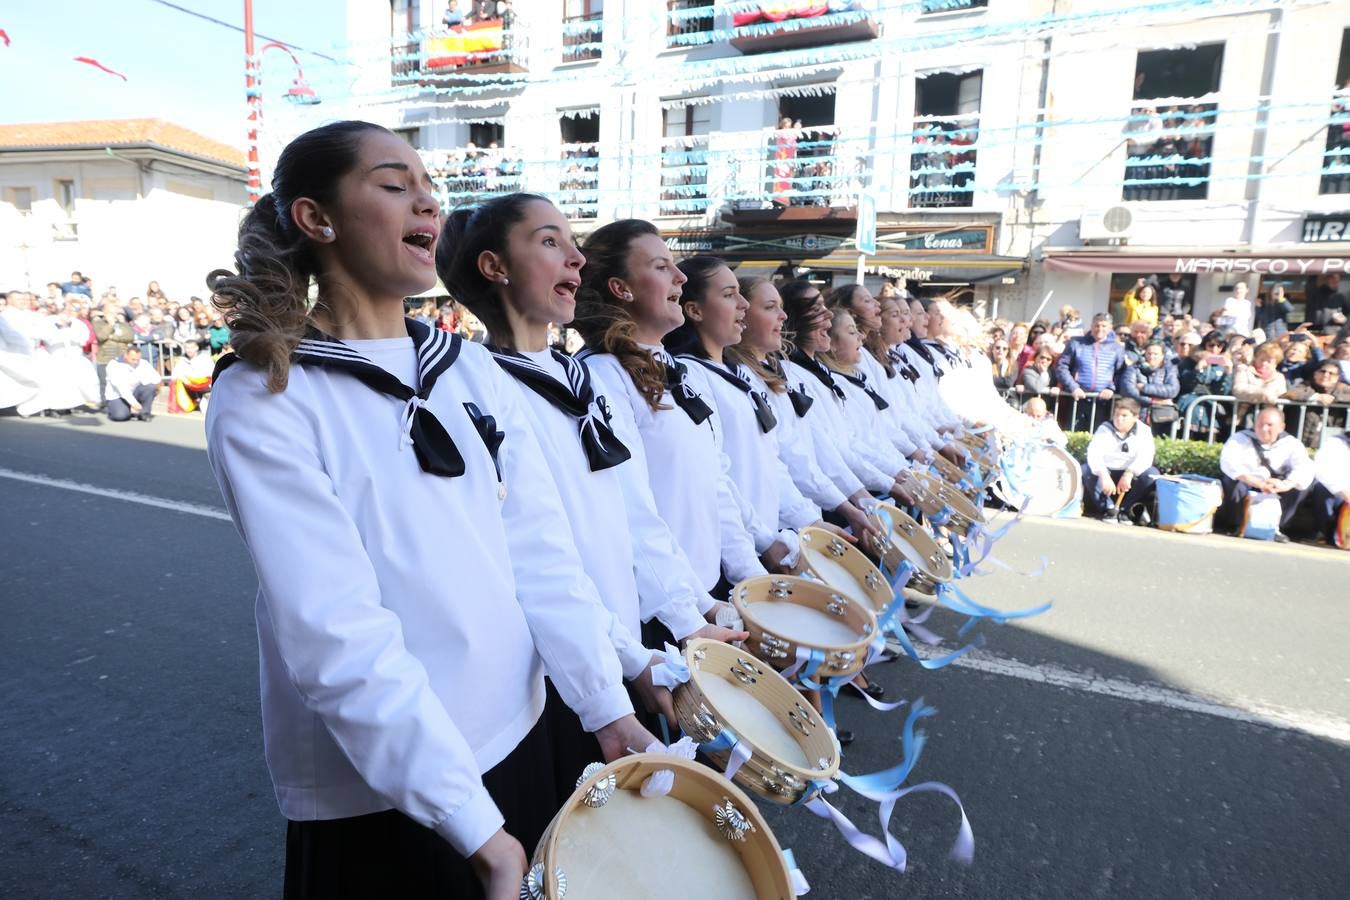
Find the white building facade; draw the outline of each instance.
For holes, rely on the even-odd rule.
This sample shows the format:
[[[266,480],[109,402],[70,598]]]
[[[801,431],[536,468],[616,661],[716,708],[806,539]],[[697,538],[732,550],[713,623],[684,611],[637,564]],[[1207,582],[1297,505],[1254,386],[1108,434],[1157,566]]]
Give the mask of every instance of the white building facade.
[[[0,290],[23,289],[43,294],[46,282],[65,282],[74,270],[92,278],[96,293],[114,286],[123,300],[142,295],[149,281],[156,280],[167,295],[176,300],[209,295],[204,279],[210,270],[232,265],[238,226],[246,200],[243,152],[160,120],[113,120],[0,127]]]
[[[562,0],[487,6],[483,18],[446,28],[444,4],[409,0],[347,0],[348,34],[364,66],[354,86],[358,115],[399,130],[422,152],[449,206],[516,188],[552,197],[581,229],[628,215],[654,220],[678,253],[713,252],[749,271],[808,273],[827,282],[852,279],[859,259],[854,239],[860,196],[877,207],[877,250],[862,262],[870,285],[896,275],[1013,318],[1029,317],[1053,290],[1043,317],[1068,302],[1085,314],[1106,309],[1136,277],[1183,270],[1197,315],[1207,314],[1239,278],[1264,291],[1280,276],[1297,304],[1307,278],[1339,270],[1350,250],[1350,227],[1337,230],[1338,215],[1350,209],[1350,127],[1338,89],[1350,76],[1350,6],[1303,0],[1125,4],[1118,0],[847,0],[769,4],[704,0]]]

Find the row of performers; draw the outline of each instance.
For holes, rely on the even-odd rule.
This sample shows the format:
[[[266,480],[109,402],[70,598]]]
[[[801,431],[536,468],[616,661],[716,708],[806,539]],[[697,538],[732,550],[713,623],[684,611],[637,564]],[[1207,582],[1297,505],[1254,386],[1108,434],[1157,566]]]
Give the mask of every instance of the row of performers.
[[[715,258],[676,261],[651,223],[627,219],[597,229],[578,248],[565,217],[543,197],[510,194],[442,217],[420,160],[402,139],[367,123],[341,122],[305,133],[282,152],[272,186],[241,225],[235,272],[213,272],[211,288],[230,322],[235,353],[218,365],[207,423],[209,457],[230,511],[255,563],[266,753],[287,833],[286,895],[447,890],[457,896],[515,897],[526,856],[577,777],[580,761],[644,750],[656,740],[633,709],[670,712],[670,694],[651,680],[663,640],[745,638],[725,614],[727,584],[789,567],[799,549],[795,530],[822,520],[851,539],[874,525],[865,512],[877,496],[910,503],[903,472],[939,453],[961,465],[963,422],[941,399],[939,377],[966,364],[960,354],[924,336],[931,311],[845,288],[825,298],[809,283],[742,282]],[[431,288],[438,272],[446,285],[490,330],[486,348],[403,317],[403,298]],[[588,346],[576,359],[548,348],[549,324],[570,323]]]

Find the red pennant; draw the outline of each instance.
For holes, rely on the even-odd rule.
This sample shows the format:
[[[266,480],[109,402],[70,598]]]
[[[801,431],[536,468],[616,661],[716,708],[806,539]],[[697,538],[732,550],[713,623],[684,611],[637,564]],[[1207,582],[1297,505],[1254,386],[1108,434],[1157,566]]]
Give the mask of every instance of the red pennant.
[[[85,57],[76,57],[74,61],[90,65],[102,71],[120,78],[124,81],[128,81],[127,76],[106,66],[91,58]]]
[[[0,38],[3,42],[6,47],[10,47],[11,41],[7,33],[4,29],[0,29]]]

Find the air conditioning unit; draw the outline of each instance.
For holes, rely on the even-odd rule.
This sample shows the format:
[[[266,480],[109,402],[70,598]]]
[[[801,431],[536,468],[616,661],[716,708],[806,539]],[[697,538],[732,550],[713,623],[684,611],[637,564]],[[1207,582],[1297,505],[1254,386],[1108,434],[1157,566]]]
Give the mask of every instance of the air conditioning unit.
[[[1079,231],[1080,240],[1085,243],[1096,242],[1127,243],[1131,235],[1134,222],[1134,212],[1129,208],[1122,205],[1103,209],[1085,211],[1080,218]]]

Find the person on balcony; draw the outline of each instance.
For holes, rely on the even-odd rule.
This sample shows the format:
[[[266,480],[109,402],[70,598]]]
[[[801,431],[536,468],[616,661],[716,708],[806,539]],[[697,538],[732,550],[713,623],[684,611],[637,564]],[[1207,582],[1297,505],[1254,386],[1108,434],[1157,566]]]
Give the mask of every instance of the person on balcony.
[[[793,121],[789,116],[782,116],[772,139],[774,151],[774,162],[773,201],[782,206],[788,206],[792,204],[793,177],[795,173],[797,152],[797,134],[793,127]]]
[[[443,24],[448,28],[453,28],[460,26],[464,23],[464,15],[459,11],[457,0],[448,0],[447,7],[442,19]]]

